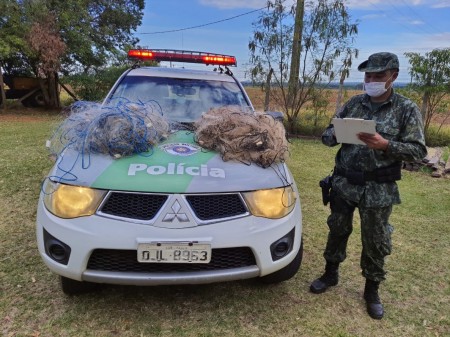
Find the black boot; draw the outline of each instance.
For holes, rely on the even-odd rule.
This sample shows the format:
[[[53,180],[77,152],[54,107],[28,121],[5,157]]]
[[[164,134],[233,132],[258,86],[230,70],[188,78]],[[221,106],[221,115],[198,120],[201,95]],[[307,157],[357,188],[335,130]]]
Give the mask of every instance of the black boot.
[[[369,279],[366,279],[364,294],[364,298],[366,302],[367,307],[367,311],[370,317],[374,319],[382,319],[384,314],[384,309],[378,294],[379,282],[374,281]]]
[[[316,294],[322,293],[326,291],[328,287],[338,285],[338,273],[339,263],[332,263],[327,261],[325,269],[325,273],[319,278],[313,281],[310,286],[310,291]]]

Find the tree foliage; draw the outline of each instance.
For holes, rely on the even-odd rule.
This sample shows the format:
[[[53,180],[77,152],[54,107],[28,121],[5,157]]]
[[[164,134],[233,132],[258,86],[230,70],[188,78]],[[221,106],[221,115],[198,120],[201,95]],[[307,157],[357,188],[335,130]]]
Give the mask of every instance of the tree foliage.
[[[89,73],[120,62],[126,49],[138,42],[132,33],[141,23],[145,0],[24,0],[6,1],[2,0],[0,7],[0,68],[11,74],[33,74],[46,81],[52,72],[55,77],[58,72],[65,75],[77,72]],[[52,97],[51,93],[47,91],[47,97]]]
[[[60,67],[60,59],[62,55],[64,55],[66,49],[66,45],[62,40],[59,33],[55,28],[54,19],[53,15],[48,15],[42,22],[37,21],[32,24],[29,34],[27,36],[27,40],[31,49],[35,53],[36,61],[36,68],[38,72],[45,74],[59,71]]]
[[[40,87],[48,104],[55,107],[60,105],[58,92],[57,75],[56,75],[60,68],[60,59],[64,54],[66,49],[66,45],[62,40],[59,33],[55,28],[55,21],[53,16],[49,14],[40,21],[35,21],[32,25],[29,33],[27,36],[28,43],[35,59],[35,69],[38,74],[40,79],[45,78],[47,81],[40,80]]]
[[[344,0],[319,0],[306,2],[301,43],[300,70],[297,89],[289,94],[286,86],[289,80],[289,63],[291,58],[295,9],[295,4],[291,6],[286,6],[287,0],[268,1],[268,9],[258,19],[254,24],[254,33],[249,45],[251,55],[250,64],[251,62],[250,74],[253,81],[263,83],[269,71],[273,69],[272,81],[276,88],[271,91],[271,96],[279,107],[283,108],[290,127],[297,123],[301,109],[321,95],[316,91],[321,90],[320,84],[328,83],[336,79],[347,78],[353,57],[357,55],[358,51],[352,47],[354,37],[357,33],[357,23],[351,23]]]
[[[0,95],[1,93],[0,100],[2,104],[4,103],[6,98],[5,96],[3,82],[3,69],[5,68],[5,64],[4,60],[9,59],[13,60],[12,56],[22,50],[26,50],[27,48],[23,33],[23,29],[18,29],[20,22],[20,14],[17,3],[3,0],[0,3]]]
[[[96,101],[100,102],[107,94],[121,74],[129,67],[127,66],[113,66],[98,70],[95,74],[81,73],[65,77],[63,82],[70,85],[74,90],[79,98],[90,101]]]
[[[444,114],[446,119],[450,113],[449,108],[448,98],[450,94],[450,47],[443,49],[435,49],[422,55],[413,52],[405,53],[405,56],[409,59],[410,67],[409,71],[412,81],[411,88],[420,94],[422,98],[421,110],[424,121],[425,134],[427,134],[430,123],[437,114]]]

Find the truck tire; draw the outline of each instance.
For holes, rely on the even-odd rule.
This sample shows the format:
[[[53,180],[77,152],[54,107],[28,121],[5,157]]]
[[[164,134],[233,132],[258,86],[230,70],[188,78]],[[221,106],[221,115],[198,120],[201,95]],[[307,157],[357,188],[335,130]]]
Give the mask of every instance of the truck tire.
[[[45,103],[44,96],[41,90],[39,90],[32,95],[23,100],[22,103],[25,107],[30,107],[34,108],[35,107],[41,107],[45,106]]]
[[[63,292],[67,295],[79,295],[91,292],[96,290],[99,286],[98,284],[89,282],[75,280],[61,276],[60,277],[60,285]]]

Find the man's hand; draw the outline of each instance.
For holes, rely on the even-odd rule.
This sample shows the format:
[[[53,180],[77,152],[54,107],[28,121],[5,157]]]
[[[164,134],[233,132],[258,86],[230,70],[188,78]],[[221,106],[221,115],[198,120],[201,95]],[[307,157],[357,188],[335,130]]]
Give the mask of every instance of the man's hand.
[[[376,133],[374,134],[362,133],[358,133],[358,138],[366,144],[369,148],[374,149],[385,151],[386,151],[388,147],[389,141],[383,138],[380,134]]]

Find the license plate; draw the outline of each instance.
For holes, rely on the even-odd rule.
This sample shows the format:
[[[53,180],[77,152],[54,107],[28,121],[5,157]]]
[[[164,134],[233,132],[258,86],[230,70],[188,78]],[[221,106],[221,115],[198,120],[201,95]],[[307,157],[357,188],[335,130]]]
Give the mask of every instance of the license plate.
[[[138,262],[145,263],[209,263],[211,259],[211,248],[210,244],[188,243],[142,243],[138,245],[137,256]]]

